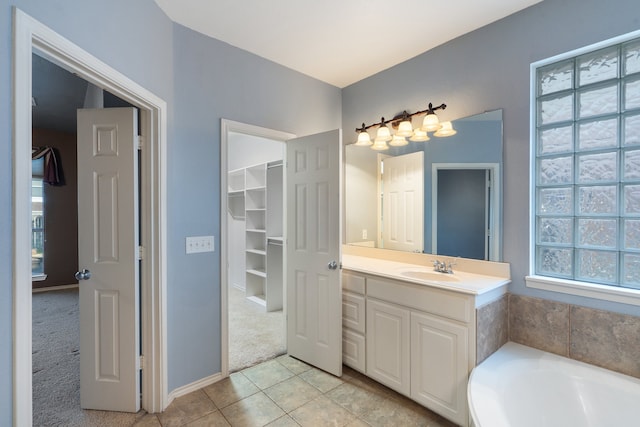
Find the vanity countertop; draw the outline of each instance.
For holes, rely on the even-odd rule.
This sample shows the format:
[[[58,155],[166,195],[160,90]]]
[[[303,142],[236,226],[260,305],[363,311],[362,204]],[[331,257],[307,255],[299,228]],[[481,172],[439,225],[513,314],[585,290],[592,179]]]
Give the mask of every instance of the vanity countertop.
[[[423,265],[342,253],[342,268],[346,270],[422,285],[473,295],[482,295],[504,288],[505,293],[507,285],[511,282],[510,278],[461,271],[457,271],[454,266],[454,273],[450,274],[435,272],[432,267]]]

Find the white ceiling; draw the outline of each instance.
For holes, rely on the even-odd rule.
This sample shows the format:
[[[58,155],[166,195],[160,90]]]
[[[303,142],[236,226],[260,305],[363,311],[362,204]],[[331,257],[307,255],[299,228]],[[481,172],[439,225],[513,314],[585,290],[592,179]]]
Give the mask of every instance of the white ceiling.
[[[154,0],[173,21],[224,42],[341,88],[409,59],[446,42],[537,3],[541,0],[394,0]]]

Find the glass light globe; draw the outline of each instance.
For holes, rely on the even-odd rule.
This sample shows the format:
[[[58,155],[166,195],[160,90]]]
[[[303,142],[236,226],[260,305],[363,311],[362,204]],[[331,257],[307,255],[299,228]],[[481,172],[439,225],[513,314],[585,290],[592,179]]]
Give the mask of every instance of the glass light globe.
[[[410,120],[404,120],[399,123],[398,128],[396,135],[403,137],[409,137],[413,135],[413,128],[412,124]]]
[[[389,144],[391,146],[401,146],[408,145],[408,142],[405,137],[395,134]]]
[[[415,129],[413,134],[409,139],[410,141],[415,142],[422,142],[429,141],[430,139],[426,131],[419,129]]]
[[[423,120],[423,124],[421,128],[423,131],[430,132],[437,131],[440,127],[439,119],[438,119],[437,115],[433,114],[427,114]]]
[[[389,148],[385,140],[381,140],[377,138],[374,141],[373,146],[372,144],[371,149],[378,151],[388,150]]]
[[[376,136],[375,140],[391,141],[392,137],[389,129],[386,125],[382,125],[378,128]]]
[[[354,144],[357,146],[371,146],[372,142],[369,135],[367,131],[363,131],[358,134],[358,138],[356,143]]]
[[[446,137],[454,135],[458,132],[457,131],[453,129],[451,121],[441,122],[441,128],[433,134],[435,135],[433,136],[442,137]]]

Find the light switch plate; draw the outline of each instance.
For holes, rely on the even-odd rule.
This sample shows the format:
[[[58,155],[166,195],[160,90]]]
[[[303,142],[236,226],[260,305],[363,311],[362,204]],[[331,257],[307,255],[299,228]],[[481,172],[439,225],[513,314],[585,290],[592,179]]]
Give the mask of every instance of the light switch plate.
[[[187,254],[207,252],[214,252],[215,248],[214,240],[214,236],[194,236],[186,238],[186,252]]]

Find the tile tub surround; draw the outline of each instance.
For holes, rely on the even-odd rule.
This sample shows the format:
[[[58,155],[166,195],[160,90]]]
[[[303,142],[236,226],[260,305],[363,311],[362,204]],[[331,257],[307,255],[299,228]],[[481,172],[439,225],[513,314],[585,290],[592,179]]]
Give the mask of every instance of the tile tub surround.
[[[508,341],[508,294],[492,302],[479,307],[476,311],[477,336],[476,351],[476,364],[479,364],[496,351]]]
[[[640,317],[620,314],[577,306],[572,306],[570,318],[570,357],[577,360],[636,377],[640,379]]]
[[[553,301],[510,294],[509,299],[509,340],[545,351],[563,356],[568,357],[570,305]]]
[[[525,345],[598,366],[628,375],[640,378],[640,317],[599,310],[537,298],[508,294],[509,340]]]

